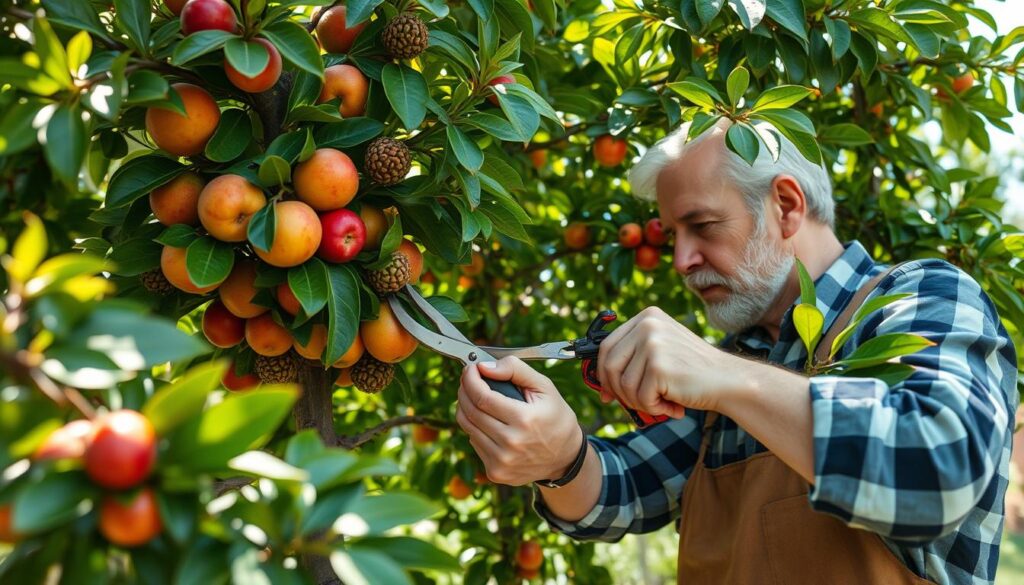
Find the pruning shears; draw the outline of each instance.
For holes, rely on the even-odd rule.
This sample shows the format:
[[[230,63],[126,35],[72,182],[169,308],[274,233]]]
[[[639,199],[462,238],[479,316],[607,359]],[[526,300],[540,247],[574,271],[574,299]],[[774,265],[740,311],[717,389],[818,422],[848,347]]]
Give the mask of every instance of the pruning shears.
[[[495,360],[508,356],[514,356],[524,360],[573,359],[582,359],[582,376],[585,384],[596,391],[601,391],[602,387],[597,376],[597,361],[600,345],[609,333],[603,328],[616,319],[616,314],[609,310],[601,311],[588,328],[584,337],[572,340],[551,342],[533,346],[516,348],[481,346],[472,343],[413,287],[406,285],[403,289],[418,311],[436,327],[437,333],[419,323],[406,309],[397,295],[389,295],[386,299],[394,314],[406,331],[425,346],[445,356],[459,360],[465,365]],[[526,401],[522,391],[511,382],[494,380],[483,377],[489,387],[507,397],[522,401]],[[620,405],[640,429],[668,419],[665,415],[655,416],[629,408],[619,400]]]

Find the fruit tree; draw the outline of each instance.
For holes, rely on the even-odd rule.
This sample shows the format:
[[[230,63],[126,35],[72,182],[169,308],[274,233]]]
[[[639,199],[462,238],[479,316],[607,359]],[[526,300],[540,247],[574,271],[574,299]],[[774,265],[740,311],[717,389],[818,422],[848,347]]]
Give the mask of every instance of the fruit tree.
[[[66,582],[483,583],[567,576],[585,584],[615,582],[594,543],[570,543],[531,514],[531,489],[493,484],[453,419],[461,365],[420,347],[380,298],[413,284],[476,344],[517,346],[578,337],[601,308],[627,317],[656,304],[708,339],[719,338],[671,268],[671,244],[652,205],[632,197],[625,175],[636,155],[685,121],[695,135],[728,118],[727,146],[749,162],[762,151],[777,155],[782,135],[805,157],[825,164],[834,178],[840,238],[860,240],[882,261],[941,256],[974,275],[990,293],[1018,345],[1024,320],[1023,234],[1004,216],[1000,176],[989,167],[990,133],[1010,131],[1011,110],[1024,111],[1023,30],[1005,31],[971,0],[766,0],[722,1],[543,0],[30,0],[0,3],[0,292],[0,419],[0,540],[14,544],[0,563],[0,579],[36,583],[58,566]],[[577,362],[544,367],[591,432],[626,432],[628,420],[582,384]],[[991,41],[968,34],[968,15],[992,29]]]

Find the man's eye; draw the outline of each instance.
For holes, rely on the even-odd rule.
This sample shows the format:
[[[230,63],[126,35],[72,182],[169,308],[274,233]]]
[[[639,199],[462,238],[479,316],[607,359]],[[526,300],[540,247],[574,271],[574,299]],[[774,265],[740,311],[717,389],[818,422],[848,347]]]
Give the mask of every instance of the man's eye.
[[[692,228],[697,231],[703,231],[708,227],[714,222],[702,222],[700,223],[692,224]]]

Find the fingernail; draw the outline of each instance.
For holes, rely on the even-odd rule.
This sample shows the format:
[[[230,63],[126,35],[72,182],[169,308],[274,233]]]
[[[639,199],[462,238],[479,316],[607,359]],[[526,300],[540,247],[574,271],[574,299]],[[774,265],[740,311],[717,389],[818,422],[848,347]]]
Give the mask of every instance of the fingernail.
[[[494,369],[496,366],[496,362],[490,361],[487,361],[483,362],[479,362],[479,366],[489,369]]]

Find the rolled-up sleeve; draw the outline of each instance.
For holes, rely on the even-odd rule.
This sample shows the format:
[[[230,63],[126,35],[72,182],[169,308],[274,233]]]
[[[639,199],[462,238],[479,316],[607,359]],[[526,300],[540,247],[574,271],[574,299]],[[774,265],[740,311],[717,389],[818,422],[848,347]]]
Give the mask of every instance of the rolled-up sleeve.
[[[921,335],[936,344],[897,360],[916,369],[911,376],[891,388],[879,379],[824,375],[811,379],[815,466],[815,484],[809,495],[811,505],[850,524],[896,540],[926,542],[955,530],[981,500],[996,493],[997,472],[1008,456],[1014,413],[1017,404],[1015,348],[1000,324],[994,307],[974,279],[947,263],[929,260],[904,267],[893,274],[884,294],[913,293],[911,297],[892,303],[864,320],[843,355],[870,338],[886,333],[903,332]]]
[[[588,437],[600,460],[603,472],[601,493],[595,507],[579,522],[566,522],[554,515],[546,506],[538,488],[534,488],[534,508],[554,529],[578,540],[619,541],[626,533],[644,533],[656,530],[678,517],[680,500],[684,485],[692,471],[699,451],[703,412],[689,410],[683,418],[671,420],[612,439]]]

